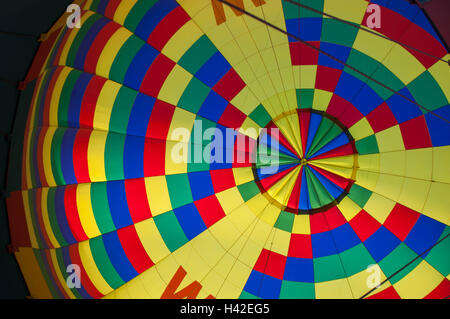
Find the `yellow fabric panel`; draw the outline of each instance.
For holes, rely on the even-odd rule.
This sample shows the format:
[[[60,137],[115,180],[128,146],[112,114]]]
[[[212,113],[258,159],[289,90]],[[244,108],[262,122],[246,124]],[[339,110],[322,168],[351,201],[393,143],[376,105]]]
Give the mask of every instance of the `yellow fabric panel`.
[[[376,186],[378,178],[379,178],[379,173],[370,172],[366,171],[358,170],[356,176],[356,178],[357,184],[369,190],[374,190]]]
[[[317,69],[317,65],[302,65],[298,66],[293,66],[294,78],[295,84],[295,88],[300,88],[304,89],[308,88],[313,89],[315,86]]]
[[[364,0],[346,0],[345,5],[339,1],[331,0],[324,0],[324,12],[328,14],[339,18],[345,20],[359,24],[361,23],[365,13],[366,7],[367,9],[368,2]]]
[[[203,34],[194,21],[190,20],[181,27],[170,39],[167,43],[162,50],[163,54],[168,57],[175,62],[178,62],[181,58],[186,52]]]
[[[308,215],[295,215],[293,224],[292,233],[299,234],[311,234],[310,223],[310,216]]]
[[[379,172],[380,170],[380,154],[369,154],[365,155],[359,155],[358,158],[358,165],[361,170],[364,170],[374,172]]]
[[[380,156],[380,170],[379,168],[380,173],[393,174],[399,176],[405,176],[405,171],[406,151],[395,151],[397,152],[381,153]]]
[[[395,45],[383,62],[383,65],[387,68],[394,74],[406,85],[407,85],[421,74],[426,70],[424,66],[408,51],[400,45]]]
[[[107,136],[107,132],[101,131],[92,131],[89,141],[88,150],[88,165],[90,180],[93,182],[99,182],[106,181],[105,160],[104,156]]]
[[[139,238],[143,246],[151,260],[156,264],[165,257],[169,255],[170,253],[161,236],[159,232],[153,219],[147,219],[134,225]]]
[[[253,266],[256,262],[262,250],[262,244],[253,240],[247,240],[243,246],[239,253],[238,260],[247,266],[247,267],[252,268]]]
[[[387,39],[373,35],[368,32],[362,31],[357,34],[355,41],[353,45],[353,48],[378,61],[382,63],[383,61],[395,44],[391,41]]]
[[[220,220],[209,228],[209,231],[225,250],[227,250],[237,241],[241,234],[233,224],[228,217],[225,217]]]
[[[272,241],[265,244],[265,248],[274,252],[280,254],[287,257],[288,253],[291,235],[290,233],[283,230],[277,228],[273,228],[273,232],[274,234],[272,238],[271,237]]]
[[[138,0],[129,0],[127,1],[121,1],[118,7],[117,8],[113,18],[116,23],[123,25],[128,15]]]
[[[101,293],[105,295],[109,293],[113,290],[105,280],[101,274],[94,260],[90,246],[88,240],[83,242],[79,243],[78,247],[80,258],[84,268],[86,271],[89,278],[93,284]]]
[[[354,298],[350,287],[347,279],[346,278],[337,280],[315,283],[315,295],[317,299],[350,299]]]
[[[377,140],[379,151],[380,153],[393,151],[404,150],[404,145],[402,136],[399,125],[397,125],[375,134]]]
[[[428,196],[431,184],[431,181],[427,181],[416,179],[409,178],[405,178],[401,193],[398,199],[399,203],[412,209],[416,211],[421,212],[422,211]]]
[[[375,192],[381,195],[394,201],[397,201],[401,191],[405,179],[403,176],[399,176],[387,174],[380,174],[374,192]]]
[[[347,221],[349,221],[354,217],[360,212],[362,208],[360,207],[348,197],[344,197],[344,198],[337,206]]]
[[[165,164],[165,173],[166,175],[187,173],[187,168],[189,151],[189,144],[181,142],[166,141]]]
[[[240,133],[250,137],[251,138],[255,140],[258,138],[261,127],[249,117],[247,117],[242,124],[238,131]]]
[[[157,176],[145,178],[145,181],[147,196],[153,217],[169,211],[172,210],[167,184],[164,176]]]
[[[99,95],[95,109],[93,124],[93,129],[108,131],[109,129],[111,115],[116,99],[118,93],[121,88],[121,85],[115,82],[107,80],[105,83]]]
[[[41,207],[40,206],[42,213],[42,218],[44,222],[45,233],[46,233],[50,241],[54,248],[59,247],[59,244],[54,234],[49,218],[47,202],[48,198],[48,194],[49,188],[45,188],[40,189],[42,190]]]
[[[71,48],[75,38],[77,36],[80,29],[76,28],[74,28],[69,31],[70,33],[64,46],[61,54],[58,65],[66,65],[68,53]],[[80,19],[81,26],[95,13],[91,11],[89,11],[87,12],[81,16],[81,21]]]
[[[57,279],[62,287],[69,297],[71,299],[75,299],[76,297],[75,296],[69,288],[67,284],[67,274],[62,274],[60,267],[58,266],[58,262],[56,254],[54,249],[50,249],[49,252],[51,260],[52,263],[54,267],[53,268],[55,271],[57,278]]]
[[[251,268],[248,266],[239,261],[236,261],[231,269],[231,270],[228,275],[227,280],[230,284],[232,284],[242,291],[248,278],[249,278],[251,272]]]
[[[374,272],[370,272],[365,269],[360,272],[348,277],[348,281],[354,298],[360,298],[372,289],[368,284],[368,278]],[[377,264],[380,274],[380,283],[384,281],[386,278],[385,274],[384,274]],[[388,281],[380,288],[385,289],[388,287]],[[376,291],[376,293],[380,291]]]
[[[45,135],[43,146],[42,154],[43,158],[42,158],[44,170],[45,178],[49,186],[56,186],[56,182],[54,178],[52,169],[51,160],[52,141],[56,130],[56,127],[49,127],[46,132]]]
[[[205,277],[211,268],[208,264],[197,251],[193,248],[192,241],[185,244],[170,255],[176,260],[177,264],[178,263],[186,270],[190,277],[194,280],[200,280]]]
[[[231,100],[231,104],[238,108],[241,111],[245,114],[248,115],[253,111],[257,108],[256,107],[261,103],[259,101],[247,85]]]
[[[424,209],[423,209],[422,213],[447,225],[450,225],[450,215],[448,209],[450,206],[450,184],[436,182],[432,182]]]
[[[91,184],[78,184],[76,191],[76,197],[77,205],[80,221],[84,231],[89,238],[93,238],[102,235],[97,225],[95,217],[92,209],[91,196]]]
[[[405,151],[406,159],[405,170],[405,176],[418,179],[431,180],[433,171],[436,167],[433,162],[434,156],[434,149],[428,148],[422,148],[424,149],[408,150]]]
[[[393,285],[399,295],[405,299],[420,299],[424,297],[430,293],[444,278],[440,273],[431,266],[424,260],[408,274],[404,277],[398,282]]]
[[[386,219],[389,215],[395,205],[395,202],[387,198],[375,193],[374,192],[365,205],[364,210],[377,220],[379,223],[383,224]]]
[[[43,276],[43,275],[40,271],[36,271],[36,269],[39,269],[39,265],[34,254],[33,249],[29,248],[20,247],[18,252],[15,253],[16,260],[19,264],[21,271],[27,285],[31,297],[37,299],[48,299],[52,298],[52,295]]]
[[[126,41],[132,36],[131,32],[125,28],[119,28],[109,39],[102,51],[98,59],[96,70],[96,74],[105,78],[108,78],[110,73],[111,67],[119,51],[123,46]]]
[[[333,94],[332,92],[324,91],[326,90],[315,89],[314,91],[313,106],[312,108],[316,110],[322,111],[326,111],[332,98]]]
[[[349,131],[355,140],[357,141],[362,139],[373,134],[374,133],[372,128],[368,121],[364,116],[362,119],[349,128]]]
[[[434,65],[429,68],[428,70],[441,88],[447,99],[447,101],[450,101],[450,84],[448,80],[450,77],[450,71],[448,67],[448,64],[442,61],[437,61]],[[445,60],[446,61],[450,60],[450,54],[448,54],[442,58]]]
[[[240,185],[248,182],[254,180],[254,176],[251,167],[241,167],[239,168],[233,168],[233,173],[236,185]]]
[[[173,105],[177,105],[183,93],[193,77],[194,76],[180,66],[176,64],[165,81],[158,95],[158,99],[162,100]]]
[[[206,263],[207,263],[210,268],[212,268],[219,262],[221,258],[225,253],[226,251],[209,231],[204,231],[192,240],[192,246]]]
[[[58,126],[58,109],[60,101],[61,93],[62,90],[68,75],[74,69],[67,67],[63,67],[60,73],[53,89],[50,102],[49,115],[48,122],[49,120],[49,126]]]
[[[433,162],[432,179],[435,181],[445,183],[450,183],[450,170],[448,166],[450,161],[450,146],[445,146],[441,147],[436,147],[432,149],[433,159],[432,164]]]
[[[28,232],[31,244],[31,247],[36,248],[39,246],[37,241],[35,231],[34,233],[33,221],[31,217],[31,215],[29,203],[29,195],[32,194],[30,191],[23,191],[22,194],[24,208],[27,227]]]
[[[244,202],[241,195],[240,196],[239,190],[235,187],[215,194],[222,208],[227,215],[234,211],[237,207],[243,204]]]

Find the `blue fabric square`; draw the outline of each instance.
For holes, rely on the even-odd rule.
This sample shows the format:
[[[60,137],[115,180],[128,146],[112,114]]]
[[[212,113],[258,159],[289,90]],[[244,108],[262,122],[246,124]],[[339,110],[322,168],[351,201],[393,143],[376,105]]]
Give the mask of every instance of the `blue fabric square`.
[[[250,275],[244,288],[244,290],[256,296],[266,299],[275,299],[279,298],[280,291],[281,289],[281,285],[282,281],[273,277],[263,274],[257,271],[253,270]]]
[[[149,121],[150,117],[155,101],[155,99],[144,94],[140,93],[137,96],[129,116],[127,131],[128,135],[146,136]]]
[[[346,61],[348,57],[351,50],[350,48],[341,45],[324,42],[320,42],[320,49],[334,57],[338,58],[341,61]],[[324,66],[336,69],[342,70],[344,67],[344,65],[332,59],[321,53],[319,53],[319,57],[318,64]]]
[[[404,122],[422,115],[423,114],[420,108],[415,104],[398,95],[399,94],[395,94],[386,101],[394,116],[399,124]],[[398,92],[414,101],[415,100],[407,88],[403,88]]]
[[[198,113],[198,115],[217,123],[223,113],[229,102],[222,97],[214,91],[210,91],[210,92],[206,99],[203,103]]]
[[[102,235],[104,236],[102,237],[105,249],[112,264],[123,281],[128,282],[139,274],[137,272],[131,264],[123,249],[117,234],[116,232],[113,232]]]
[[[401,243],[399,239],[382,225],[375,233],[364,242],[364,244],[376,262],[379,262],[389,254]]]
[[[206,226],[197,209],[195,205],[192,203],[187,205],[174,209],[174,213],[180,224],[185,234],[189,240],[193,239],[195,237],[199,234],[206,230]]]
[[[304,41],[320,41],[322,29],[322,18],[302,18],[300,19],[292,19],[286,20],[286,25],[288,33],[289,33],[299,38]],[[298,42],[296,38],[289,37],[289,42]]]
[[[450,145],[450,125],[442,119],[430,113],[425,114],[425,118],[431,139],[432,143],[434,147]],[[450,121],[450,104],[439,109],[434,111],[434,113]]]
[[[439,239],[441,235],[445,228],[445,225],[424,215],[421,215],[412,229],[406,238],[404,242],[407,245],[416,253],[420,255],[421,254],[435,244]],[[427,256],[425,254],[423,257]]]
[[[214,189],[212,183],[211,177],[209,171],[202,171],[200,172],[196,172],[188,173],[188,176],[190,184],[192,194],[194,201],[207,197],[214,194]]]
[[[212,88],[231,68],[231,66],[228,62],[222,55],[220,52],[216,52],[197,72],[195,75],[198,79],[205,83],[208,87]]]
[[[369,86],[366,83],[358,92],[356,96],[351,100],[352,104],[364,115],[368,114],[384,102],[382,98]]]
[[[159,54],[157,50],[148,45],[143,45],[142,47],[133,59],[127,70],[124,80],[124,84],[129,87],[135,90],[139,90],[142,82],[149,68],[153,62]]]
[[[314,267],[312,259],[301,258],[287,257],[283,279],[292,281],[301,282],[314,282]]]
[[[331,231],[333,238],[336,244],[337,249],[339,253],[343,252],[361,243],[361,241],[352,228],[349,223],[346,223],[336,228]]]
[[[311,235],[312,244],[313,252],[313,257],[316,258],[326,256],[333,255],[337,253],[333,238],[331,234],[331,232],[327,231],[328,232],[324,232]]]
[[[114,224],[117,229],[123,228],[133,224],[130,213],[128,208],[128,204],[125,189],[125,181],[111,181],[107,183],[107,191],[109,207]]]

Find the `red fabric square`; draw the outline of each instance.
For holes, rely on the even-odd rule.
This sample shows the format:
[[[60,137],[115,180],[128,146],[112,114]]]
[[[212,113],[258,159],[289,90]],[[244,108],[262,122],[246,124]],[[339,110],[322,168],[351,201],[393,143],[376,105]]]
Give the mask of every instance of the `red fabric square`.
[[[246,85],[239,75],[236,72],[232,67],[225,75],[213,88],[214,91],[230,102]]]
[[[133,267],[138,273],[141,273],[153,266],[154,264],[148,255],[133,225],[117,230],[117,234],[119,238],[122,247],[125,253]]]
[[[447,278],[443,278],[445,279],[431,292],[423,299],[441,299],[448,298],[450,295],[450,282]]]
[[[215,194],[210,196],[202,199],[195,202],[195,204],[206,226],[209,227],[214,224],[225,216],[225,213],[222,208]]]
[[[384,223],[384,226],[401,240],[404,241],[407,236],[419,217],[420,217],[420,213],[417,212],[400,204],[396,204],[388,217]]]
[[[329,227],[323,214],[324,213],[319,213],[311,215],[310,216],[310,222],[311,234],[321,233],[322,232],[329,231]]]
[[[366,298],[368,299],[401,299],[397,292],[396,291],[393,286],[388,287],[390,288],[385,289],[382,291],[369,297]]]
[[[301,42],[290,42],[290,50],[292,65],[317,65],[318,63],[319,51],[312,48]],[[307,42],[317,48],[318,48],[320,43],[316,41],[314,42]]]
[[[287,257],[277,253],[263,249],[257,262],[255,265],[254,269],[260,272],[279,279],[282,280],[283,278],[284,271]]]
[[[161,51],[167,43],[172,37],[186,22],[190,20],[189,15],[185,12],[181,6],[179,6],[166,15],[164,18],[156,27],[152,32],[147,40],[147,42],[159,51]]]
[[[312,258],[312,250],[311,235],[301,234],[292,234],[291,236],[288,254],[289,257],[306,258]]]
[[[162,54],[159,54],[148,70],[141,84],[140,91],[141,92],[153,97],[157,98],[162,86],[166,80],[176,63],[171,60]]]
[[[225,109],[218,122],[220,124],[228,128],[231,128],[236,129],[240,128],[242,124],[245,120],[246,116],[243,112],[239,110],[234,106],[232,104],[228,104],[228,105]]]
[[[395,117],[387,104],[384,102],[367,115],[366,117],[371,126],[375,133],[379,132],[396,125],[397,121]]]
[[[158,176],[165,175],[165,167],[166,145],[166,141],[159,139],[146,139],[144,149],[144,176],[148,177],[153,176]]]
[[[347,221],[340,211],[335,205],[334,207],[332,207],[328,210],[324,212],[324,216],[326,219],[326,221],[331,230],[332,230],[346,223]]]
[[[400,124],[400,128],[402,135],[405,147],[405,149],[413,149],[431,147],[432,145],[431,140],[426,122],[424,115],[416,118],[412,119]]]
[[[342,71],[324,66],[317,66],[316,82],[315,86],[317,89],[321,89],[326,91],[333,92],[335,89],[338,83]]]
[[[216,193],[226,190],[235,186],[236,186],[234,178],[233,170],[231,169],[221,169],[217,170],[211,170],[210,173],[214,190],[215,194]]]
[[[150,116],[146,134],[147,137],[155,138],[160,139],[167,140],[170,127],[173,115],[175,110],[175,106],[157,99],[155,103]]]
[[[359,238],[363,242],[371,236],[380,228],[381,224],[364,210],[361,210],[358,214],[351,219],[349,223]]]
[[[132,219],[134,223],[137,223],[144,220],[152,217],[148,201],[145,183],[145,180],[141,178],[137,179],[129,179],[125,180],[125,189],[128,206],[130,213]]]

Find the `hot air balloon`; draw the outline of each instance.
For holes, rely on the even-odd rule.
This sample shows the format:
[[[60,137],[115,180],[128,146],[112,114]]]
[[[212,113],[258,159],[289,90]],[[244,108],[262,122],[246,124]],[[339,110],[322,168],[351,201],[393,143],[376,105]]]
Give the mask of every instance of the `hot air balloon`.
[[[450,184],[450,73],[447,48],[420,7],[403,0],[110,0],[77,0],[46,34],[23,85],[32,91],[24,137],[21,187],[7,198],[13,250],[33,298],[442,298],[449,296],[450,248],[449,230]]]

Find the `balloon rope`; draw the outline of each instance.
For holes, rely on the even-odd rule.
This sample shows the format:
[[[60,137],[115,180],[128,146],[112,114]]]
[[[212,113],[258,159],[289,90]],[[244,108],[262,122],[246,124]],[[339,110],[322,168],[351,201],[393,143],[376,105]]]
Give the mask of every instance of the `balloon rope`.
[[[361,299],[365,298],[367,296],[377,289],[382,285],[413,263],[418,259],[428,252],[433,248],[450,236],[450,234],[447,234],[447,235],[433,245],[423,252],[401,268],[392,274],[388,277],[376,287],[375,287],[359,298]]]
[[[317,47],[284,30],[265,20],[225,0],[217,0],[238,11],[260,22],[265,24],[278,31],[296,40],[317,51],[335,61],[343,65],[359,74],[368,79],[379,85],[393,93],[405,99],[411,103],[414,104],[425,111],[450,124],[450,120],[447,119],[423,106],[419,104],[414,100],[391,88],[383,83],[379,81],[374,79],[368,75],[352,66]]]

